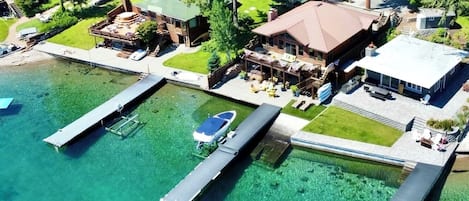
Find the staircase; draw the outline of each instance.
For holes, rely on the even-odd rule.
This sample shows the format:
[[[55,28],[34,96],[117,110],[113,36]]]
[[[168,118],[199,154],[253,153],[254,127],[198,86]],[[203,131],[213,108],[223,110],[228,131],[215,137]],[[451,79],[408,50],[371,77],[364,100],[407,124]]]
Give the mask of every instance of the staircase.
[[[7,5],[11,8],[10,9],[17,18],[19,18],[23,17],[23,13],[22,12],[15,3],[10,3]]]
[[[426,126],[426,120],[425,120],[421,118],[416,116],[417,117],[414,117],[411,130],[423,131],[423,130]]]
[[[379,122],[386,125],[397,129],[402,131],[406,131],[407,129],[407,125],[388,118],[363,109],[352,105],[341,101],[336,99],[333,99],[333,103],[332,104],[343,109],[353,112],[365,117]]]
[[[407,161],[408,162],[405,162],[403,167],[401,171],[400,177],[398,181],[400,182],[398,183],[403,183],[407,177],[414,169],[416,165],[416,163],[415,162],[411,162]]]

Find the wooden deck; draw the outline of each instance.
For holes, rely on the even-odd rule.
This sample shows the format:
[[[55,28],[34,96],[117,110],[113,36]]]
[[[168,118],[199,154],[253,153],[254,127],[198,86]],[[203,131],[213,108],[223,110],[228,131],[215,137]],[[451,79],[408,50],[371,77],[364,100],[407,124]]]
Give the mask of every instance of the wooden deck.
[[[167,194],[159,201],[188,200],[193,200],[197,198],[211,182],[217,178],[240,154],[238,153],[245,151],[246,148],[255,138],[265,134],[279,114],[281,109],[282,108],[268,104],[264,104],[260,106],[249,116],[241,123],[235,131],[236,135],[219,146],[219,148],[203,161],[190,173],[181,181]]]
[[[94,126],[100,122],[100,121],[116,112],[121,109],[125,109],[127,105],[163,81],[163,78],[155,75],[149,75],[144,78],[118,94],[98,107],[87,113],[70,124],[63,128],[58,130],[57,132],[47,138],[43,139],[43,141],[51,144],[58,148],[62,147],[71,141],[78,136],[82,134],[90,128]]]

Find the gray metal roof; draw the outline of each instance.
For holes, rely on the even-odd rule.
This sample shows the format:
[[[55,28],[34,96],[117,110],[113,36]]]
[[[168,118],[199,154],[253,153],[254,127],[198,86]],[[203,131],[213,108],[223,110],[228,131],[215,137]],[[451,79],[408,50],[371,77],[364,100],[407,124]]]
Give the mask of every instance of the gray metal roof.
[[[187,21],[199,15],[201,15],[199,6],[193,5],[189,6],[179,0],[144,0],[134,4],[144,10],[148,10],[159,14],[178,19],[183,21]]]

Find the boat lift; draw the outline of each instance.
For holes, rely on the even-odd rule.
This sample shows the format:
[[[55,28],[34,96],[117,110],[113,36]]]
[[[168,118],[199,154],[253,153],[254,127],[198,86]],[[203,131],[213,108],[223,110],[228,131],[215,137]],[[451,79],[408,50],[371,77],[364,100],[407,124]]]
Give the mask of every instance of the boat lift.
[[[136,115],[122,116],[121,116],[119,121],[111,126],[109,127],[105,127],[105,130],[110,132],[121,137],[121,139],[127,137],[142,125],[143,123],[136,118],[138,118],[138,114],[134,114]]]

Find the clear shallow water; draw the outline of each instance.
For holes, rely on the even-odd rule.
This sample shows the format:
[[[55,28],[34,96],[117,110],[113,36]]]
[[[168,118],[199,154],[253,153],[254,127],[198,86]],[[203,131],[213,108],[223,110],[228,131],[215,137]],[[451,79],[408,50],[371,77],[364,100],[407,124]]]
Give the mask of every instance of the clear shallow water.
[[[0,200],[112,200],[156,200],[163,196],[201,161],[192,155],[194,144],[191,133],[208,115],[224,110],[238,110],[238,123],[254,109],[211,96],[199,91],[167,84],[132,111],[139,114],[139,120],[147,123],[137,132],[122,141],[118,136],[106,133],[103,129],[98,129],[73,143],[60,153],[56,153],[53,148],[41,140],[126,88],[136,81],[138,77],[88,67],[83,65],[60,61],[17,67],[0,67],[0,97],[14,97],[15,101],[9,110],[0,112],[0,181]]]
[[[249,197],[255,200],[264,200],[268,201],[277,200],[281,201],[286,200],[329,200],[333,201],[340,200],[389,200],[396,191],[399,185],[398,180],[400,173],[400,168],[376,163],[372,163],[324,153],[306,151],[298,149],[293,149],[289,154],[285,161],[276,170],[269,170],[259,165],[253,164],[250,159],[245,159],[237,163],[234,168],[208,189],[202,200],[244,200]]]

